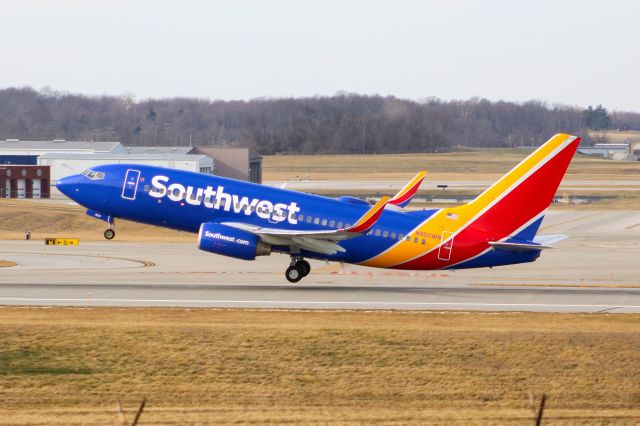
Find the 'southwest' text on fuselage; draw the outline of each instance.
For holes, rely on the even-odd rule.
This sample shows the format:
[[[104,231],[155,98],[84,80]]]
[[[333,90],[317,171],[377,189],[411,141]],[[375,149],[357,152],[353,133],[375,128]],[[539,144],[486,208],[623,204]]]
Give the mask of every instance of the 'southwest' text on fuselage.
[[[152,188],[149,192],[150,196],[160,199],[166,196],[170,200],[176,202],[183,202],[195,206],[205,205],[204,207],[217,210],[232,211],[236,213],[243,213],[248,216],[255,212],[258,217],[275,222],[281,222],[286,220],[291,224],[298,224],[297,213],[301,211],[296,202],[286,203],[273,203],[267,200],[262,200],[234,194],[224,193],[224,186],[219,186],[215,189],[210,186],[203,188],[196,188],[178,183],[172,183],[167,186],[170,177],[157,175],[152,178]]]

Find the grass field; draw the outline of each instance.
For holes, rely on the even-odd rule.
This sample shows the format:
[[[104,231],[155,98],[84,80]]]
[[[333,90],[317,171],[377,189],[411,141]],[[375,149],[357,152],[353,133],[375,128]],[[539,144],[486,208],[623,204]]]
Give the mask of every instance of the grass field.
[[[227,423],[358,424],[522,424],[532,418],[528,393],[548,395],[546,419],[553,424],[631,424],[640,422],[640,317],[636,315],[592,315],[497,313],[306,312],[245,310],[159,309],[0,308],[0,424],[115,424],[118,399],[130,412],[144,396],[148,401],[142,424]]]
[[[0,239],[24,239],[26,230],[31,231],[31,238],[35,240],[42,240],[47,237],[56,237],[79,238],[83,240],[104,240],[103,233],[107,227],[106,223],[86,215],[85,210],[82,206],[41,201],[6,199],[0,199]],[[196,238],[195,234],[181,232],[122,220],[117,220],[116,227],[118,241],[168,242],[195,242]]]
[[[385,180],[407,180],[420,170],[427,170],[427,180],[495,180],[510,170],[529,154],[524,150],[505,150],[494,149],[436,154],[345,155],[283,156],[265,156],[263,162],[264,181],[299,179],[359,180],[370,181]],[[566,180],[636,180],[640,174],[640,162],[620,162],[578,155],[573,159],[566,176]]]
[[[601,131],[591,131],[590,134],[592,137],[599,138],[603,137],[607,139],[609,143],[633,143],[640,142],[640,131],[628,131],[606,130]]]

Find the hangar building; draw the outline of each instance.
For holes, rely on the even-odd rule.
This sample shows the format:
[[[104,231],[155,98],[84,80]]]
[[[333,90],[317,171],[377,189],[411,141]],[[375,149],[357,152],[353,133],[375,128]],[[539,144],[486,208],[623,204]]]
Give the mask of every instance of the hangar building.
[[[625,160],[629,158],[630,154],[630,144],[626,143],[597,143],[592,147],[582,147],[578,149],[579,153],[587,155],[598,156],[615,160]]]
[[[157,146],[153,147],[139,146],[127,146],[126,150],[131,154],[198,154],[205,155],[215,160],[215,174],[220,176],[257,183],[262,183],[262,157],[251,150],[247,148],[235,148],[206,146],[186,147],[175,147]]]
[[[50,184],[49,167],[33,165],[0,165],[0,198],[50,198]]]
[[[216,160],[216,174],[222,176],[240,180],[243,180],[255,183],[262,183],[262,157],[248,148],[232,148],[204,146],[198,146],[189,152],[193,153],[206,155]]]

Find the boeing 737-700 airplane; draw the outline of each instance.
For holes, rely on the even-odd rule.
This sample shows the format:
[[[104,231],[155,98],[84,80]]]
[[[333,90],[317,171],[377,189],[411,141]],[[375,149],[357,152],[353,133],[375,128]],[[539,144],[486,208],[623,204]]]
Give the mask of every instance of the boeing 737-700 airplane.
[[[345,262],[373,267],[416,270],[476,268],[531,262],[538,258],[541,251],[565,236],[536,236],[537,231],[578,146],[579,137],[557,134],[467,205],[448,208],[403,211],[421,184],[425,174],[421,172],[394,197],[383,197],[374,205],[352,197],[330,198],[197,173],[143,165],[125,164],[103,165],[59,180],[56,187],[87,210],[87,214],[105,221],[109,224],[104,234],[107,239],[115,237],[114,222],[118,218],[197,233],[199,249],[221,255],[247,260],[275,252],[290,254],[291,260],[285,278],[296,283],[311,271],[306,258]]]

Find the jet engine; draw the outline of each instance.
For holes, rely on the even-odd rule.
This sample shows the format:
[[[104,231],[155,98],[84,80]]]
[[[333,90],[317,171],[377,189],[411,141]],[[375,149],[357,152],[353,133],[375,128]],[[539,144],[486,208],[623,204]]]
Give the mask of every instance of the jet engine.
[[[198,248],[201,250],[235,258],[246,260],[254,260],[256,256],[267,255],[271,254],[271,246],[261,241],[258,236],[250,232],[224,225],[215,223],[208,222],[201,224],[198,237]]]

